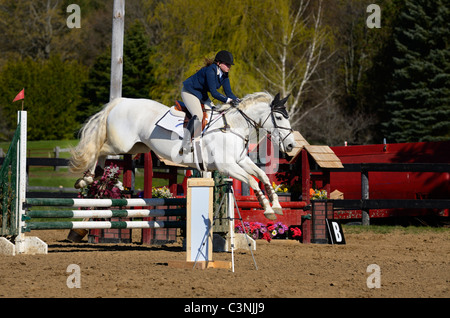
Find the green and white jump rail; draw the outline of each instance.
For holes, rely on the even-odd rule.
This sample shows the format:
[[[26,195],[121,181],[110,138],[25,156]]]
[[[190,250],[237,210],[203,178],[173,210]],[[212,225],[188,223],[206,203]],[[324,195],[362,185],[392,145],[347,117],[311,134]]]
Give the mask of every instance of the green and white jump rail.
[[[186,204],[186,198],[158,198],[142,199],[138,198],[132,199],[80,199],[76,198],[72,199],[44,198],[26,198],[25,200],[24,207],[39,206],[53,206],[76,207],[111,207],[115,206],[120,207],[127,206],[131,207],[154,206],[181,205]]]
[[[85,230],[94,229],[145,229],[154,228],[152,229],[161,228],[180,228],[185,226],[187,222],[181,221],[72,221],[67,221],[65,222],[37,222],[27,223],[26,227],[23,231],[40,230],[73,229],[87,229]]]
[[[39,207],[71,207],[75,208],[90,207],[104,208],[111,207],[121,207],[125,206],[132,207],[186,205],[186,198],[162,198],[140,199],[65,199],[43,198],[27,198],[24,204],[24,208]],[[170,216],[186,216],[186,208],[180,208],[176,209],[137,209],[115,210],[28,210],[22,217],[22,221],[27,221],[39,218],[112,218],[116,217],[133,218]],[[27,222],[23,228],[24,233],[33,230],[66,229],[137,229],[160,228],[174,228],[185,227],[186,222],[176,221],[74,221],[56,222]]]
[[[186,208],[180,209],[143,209],[121,210],[36,210],[28,211],[23,218],[23,222],[34,218],[113,218],[117,217],[130,218],[156,217],[173,216],[186,216]]]

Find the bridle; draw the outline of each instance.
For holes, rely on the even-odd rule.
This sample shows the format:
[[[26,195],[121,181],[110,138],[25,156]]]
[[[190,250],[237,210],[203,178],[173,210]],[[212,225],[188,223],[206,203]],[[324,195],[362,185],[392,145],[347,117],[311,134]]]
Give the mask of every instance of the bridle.
[[[272,134],[270,130],[264,127],[265,124],[269,118],[271,118],[273,126],[275,130],[287,130],[288,132],[284,137],[279,139],[279,143],[281,144],[294,132],[292,128],[284,127],[277,124],[275,117],[275,113],[281,114],[286,119],[290,118],[284,105],[288,98],[289,94],[285,99],[280,100],[279,94],[277,94],[271,104],[271,110],[265,120],[260,124],[258,123],[247,115],[240,109],[237,109],[239,112],[247,122],[249,126],[253,127],[255,129],[260,129],[264,130],[267,134],[270,141]]]
[[[236,132],[232,130],[228,130],[229,126],[226,119],[226,113],[233,109],[237,110],[245,120],[247,123],[248,127],[257,130],[261,130],[265,131],[267,135],[269,140],[271,140],[272,133],[269,129],[264,127],[265,124],[270,117],[273,125],[273,129],[278,130],[285,130],[289,131],[284,137],[279,139],[279,143],[283,143],[293,132],[293,128],[284,127],[277,124],[275,117],[275,113],[279,113],[287,119],[290,118],[284,105],[287,100],[289,95],[281,101],[278,93],[270,105],[271,109],[265,120],[260,123],[257,122],[248,116],[245,112],[240,109],[236,107],[231,107],[226,110],[222,113],[222,118],[224,122],[224,127],[218,129],[224,132],[230,131],[238,136],[244,140],[247,145],[248,141],[248,138],[242,136]],[[207,131],[212,120],[210,120],[207,125],[203,132],[205,133]],[[212,113],[210,118],[212,119]]]
[[[280,126],[277,124],[274,113],[276,112],[281,113],[277,111],[276,110],[272,110],[266,119],[263,123],[262,126],[264,126],[265,122],[268,120],[269,116],[271,117],[274,128],[274,129],[279,130],[286,130],[289,132],[282,138],[280,138],[280,143],[284,143],[285,139],[291,134],[295,131],[291,128]],[[289,117],[284,116],[283,112],[282,114],[287,120]],[[271,136],[271,134],[269,131],[269,135]],[[266,131],[268,131],[267,128]]]

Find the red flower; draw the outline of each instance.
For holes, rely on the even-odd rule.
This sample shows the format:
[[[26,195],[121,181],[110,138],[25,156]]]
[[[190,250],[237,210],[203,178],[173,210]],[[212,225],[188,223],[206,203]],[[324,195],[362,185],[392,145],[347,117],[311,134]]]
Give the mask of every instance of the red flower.
[[[269,232],[265,232],[264,234],[263,232],[263,239],[266,239],[269,243],[271,240],[271,234],[270,236]]]
[[[297,227],[293,228],[291,228],[291,230],[293,233],[292,237],[295,238],[297,238],[301,237],[302,234],[301,230]]]

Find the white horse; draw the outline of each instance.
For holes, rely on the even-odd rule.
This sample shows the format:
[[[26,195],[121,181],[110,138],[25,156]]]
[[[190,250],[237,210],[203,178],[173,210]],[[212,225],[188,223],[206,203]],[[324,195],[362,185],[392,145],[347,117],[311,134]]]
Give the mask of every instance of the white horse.
[[[264,215],[271,220],[276,219],[275,213],[282,215],[282,209],[277,196],[266,174],[247,156],[247,146],[250,133],[257,128],[272,132],[271,137],[274,145],[280,145],[280,151],[289,152],[295,145],[295,141],[284,104],[288,98],[280,100],[279,94],[273,98],[268,92],[247,95],[237,107],[226,104],[221,106],[218,111],[214,110],[201,139],[205,171],[217,170],[221,173],[246,183],[253,189],[264,211]],[[147,153],[151,150],[161,157],[194,168],[198,167],[193,152],[180,154],[182,140],[178,135],[157,125],[158,121],[168,112],[169,107],[152,100],[143,99],[117,98],[104,106],[102,110],[90,118],[80,131],[81,137],[78,145],[72,150],[71,171],[75,173],[86,172],[83,178],[78,180],[74,187],[81,188],[93,182],[96,165],[104,168],[106,155]],[[252,176],[264,182],[266,193],[273,205],[267,199]],[[229,127],[223,127],[226,122]]]

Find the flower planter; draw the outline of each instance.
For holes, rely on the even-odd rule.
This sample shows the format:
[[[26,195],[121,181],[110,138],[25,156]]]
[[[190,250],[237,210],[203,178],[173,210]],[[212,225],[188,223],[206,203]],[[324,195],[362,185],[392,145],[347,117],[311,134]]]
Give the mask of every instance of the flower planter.
[[[310,224],[311,228],[311,238],[310,242],[317,244],[328,244],[328,234],[326,226],[327,226],[326,221],[327,218],[332,217],[333,213],[333,203],[326,200],[311,200],[312,208],[312,216]]]
[[[142,234],[141,243],[145,245],[161,245],[171,243],[177,241],[177,231],[180,229],[174,228],[158,228],[156,229],[142,229]],[[144,221],[176,221],[178,217],[174,216],[168,217],[156,217],[144,218]],[[167,209],[169,206],[158,206],[154,209]]]

